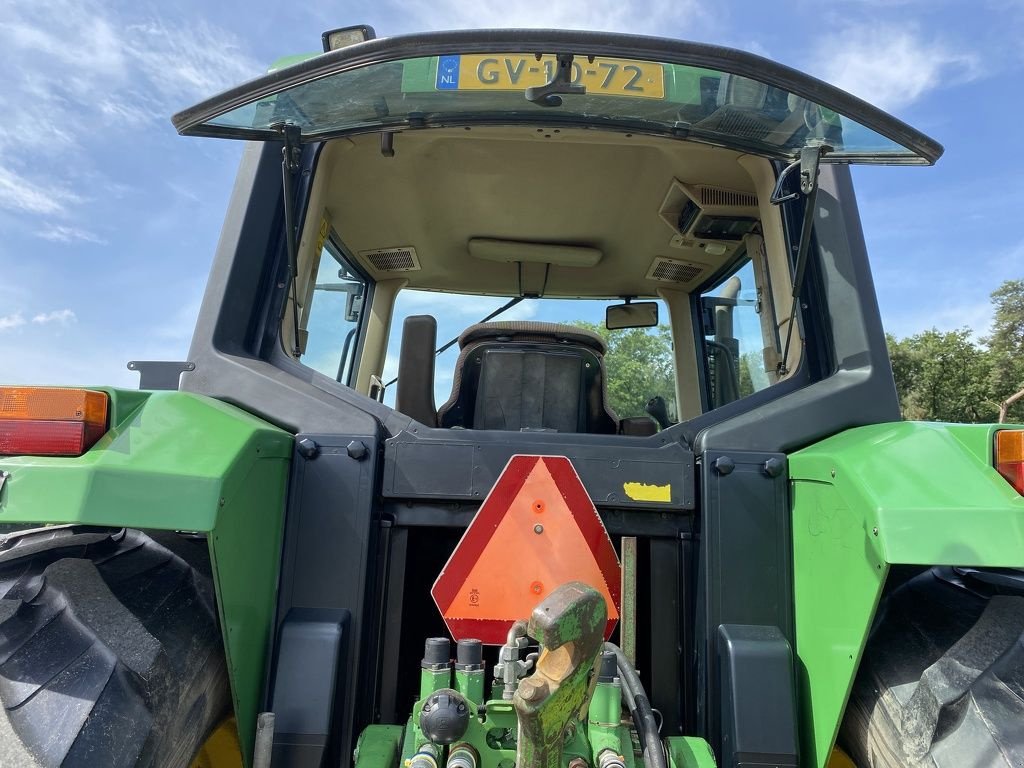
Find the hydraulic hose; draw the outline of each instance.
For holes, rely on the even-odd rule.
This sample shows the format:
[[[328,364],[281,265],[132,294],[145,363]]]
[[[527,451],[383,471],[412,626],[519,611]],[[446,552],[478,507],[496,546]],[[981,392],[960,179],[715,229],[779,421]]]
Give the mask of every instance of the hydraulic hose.
[[[661,741],[658,727],[651,705],[638,675],[621,649],[617,645],[605,642],[604,648],[615,653],[622,690],[623,698],[629,710],[640,738],[643,752],[643,758],[646,768],[668,768],[667,760]]]

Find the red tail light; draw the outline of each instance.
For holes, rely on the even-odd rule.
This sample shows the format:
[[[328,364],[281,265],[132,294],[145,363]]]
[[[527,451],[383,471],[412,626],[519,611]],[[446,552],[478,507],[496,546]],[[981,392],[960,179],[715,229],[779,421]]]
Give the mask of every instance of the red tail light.
[[[107,393],[78,389],[30,387],[0,387],[0,455],[77,456],[83,454],[106,432],[109,401]]]
[[[1000,430],[996,435],[994,463],[997,470],[1020,494],[1024,496],[1024,430]]]

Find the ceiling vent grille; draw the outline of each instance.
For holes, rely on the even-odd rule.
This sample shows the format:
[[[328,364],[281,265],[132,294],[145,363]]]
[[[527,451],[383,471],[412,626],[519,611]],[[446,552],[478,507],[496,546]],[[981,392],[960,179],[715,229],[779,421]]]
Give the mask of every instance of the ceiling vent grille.
[[[754,193],[707,186],[686,184],[673,178],[658,213],[667,226],[677,235],[692,235],[693,231],[700,226],[700,221],[707,217],[745,217],[755,219],[759,217],[758,200]],[[702,236],[701,240],[714,239]],[[681,247],[674,243],[674,247]]]
[[[726,134],[761,141],[778,129],[778,123],[765,116],[746,108],[726,105],[718,109],[708,117],[696,123],[694,127],[721,134]]]
[[[414,247],[408,246],[359,251],[359,255],[380,272],[403,272],[421,270],[420,264]]]
[[[711,187],[700,187],[700,201],[703,206],[757,207],[756,195]]]
[[[663,282],[680,283],[691,283],[708,269],[709,265],[661,257],[656,257],[646,275],[647,279]]]

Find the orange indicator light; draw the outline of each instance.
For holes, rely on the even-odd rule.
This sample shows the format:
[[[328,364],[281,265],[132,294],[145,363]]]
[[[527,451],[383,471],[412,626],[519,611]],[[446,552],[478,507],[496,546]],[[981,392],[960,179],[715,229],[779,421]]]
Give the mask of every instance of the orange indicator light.
[[[997,470],[1020,494],[1024,495],[1024,430],[1002,430],[996,433],[995,452],[995,466]]]
[[[0,387],[0,455],[78,456],[85,452],[106,432],[109,401],[107,393],[80,389],[32,387]]]

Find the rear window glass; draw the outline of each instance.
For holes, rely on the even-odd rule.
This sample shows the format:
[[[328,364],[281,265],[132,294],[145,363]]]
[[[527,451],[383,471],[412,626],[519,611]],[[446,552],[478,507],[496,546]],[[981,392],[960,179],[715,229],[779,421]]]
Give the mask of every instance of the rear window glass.
[[[495,52],[421,57],[368,65],[318,77],[237,107],[189,128],[188,132],[245,138],[273,138],[283,122],[297,126],[306,142],[361,130],[485,122],[573,122],[664,134],[723,145],[777,158],[790,157],[809,142],[820,141],[832,147],[829,158],[894,162],[923,162],[916,152],[836,112],[786,90],[749,78],[703,67],[634,59],[578,56],[569,64],[568,77],[577,91],[549,97],[526,89],[543,87],[561,65],[553,54]]]
[[[609,349],[605,357],[607,403],[619,418],[645,416],[646,401],[657,395],[664,397],[671,417],[675,414],[675,377],[671,334],[666,306],[659,301],[659,327],[610,330],[605,329],[605,310],[608,305],[622,303],[617,300],[551,299],[526,299],[496,317],[494,321],[527,320],[573,325],[595,332],[603,338]],[[397,373],[402,331],[405,318],[412,315],[432,315],[438,322],[437,348],[442,346],[507,302],[509,298],[486,296],[442,293],[409,289],[399,292],[393,314],[383,378],[383,382],[392,382]],[[444,404],[452,394],[453,380],[460,349],[456,342],[436,359],[434,397],[436,406]],[[385,389],[385,403],[394,406],[395,387],[393,383]]]

